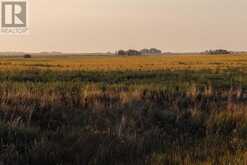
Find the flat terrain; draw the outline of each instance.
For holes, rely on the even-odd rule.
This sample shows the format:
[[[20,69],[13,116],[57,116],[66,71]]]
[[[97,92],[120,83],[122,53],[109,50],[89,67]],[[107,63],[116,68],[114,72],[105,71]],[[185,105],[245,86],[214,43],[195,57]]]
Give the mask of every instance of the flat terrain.
[[[20,57],[0,57],[0,164],[41,165],[79,165],[83,164],[96,165],[142,165],[181,164],[188,165],[235,164],[240,165],[247,164],[247,55],[182,55],[130,57],[100,56],[74,56],[34,57],[27,59]]]
[[[0,69],[9,69],[13,68],[22,69],[30,69],[37,68],[42,69],[81,70],[103,70],[107,71],[120,70],[120,71],[127,70],[164,70],[190,70],[213,69],[231,69],[238,68],[243,69],[247,68],[247,54],[240,55],[184,55],[150,56],[144,56],[142,57],[132,56],[125,57],[109,56],[54,56],[50,57],[44,56],[45,57],[37,56],[30,59],[25,59],[22,57],[0,57]]]

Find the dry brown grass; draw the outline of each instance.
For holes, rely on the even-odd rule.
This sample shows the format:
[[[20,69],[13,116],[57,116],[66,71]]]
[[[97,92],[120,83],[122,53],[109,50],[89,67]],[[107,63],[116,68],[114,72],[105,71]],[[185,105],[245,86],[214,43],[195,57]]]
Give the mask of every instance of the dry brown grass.
[[[37,68],[41,69],[76,70],[105,70],[109,71],[118,70],[146,70],[150,71],[155,70],[191,70],[212,69],[217,70],[217,69],[240,68],[245,69],[247,66],[247,57],[246,53],[241,55],[179,55],[157,56],[140,56],[122,57],[112,56],[68,56],[34,57],[30,59],[25,59],[21,57],[0,57],[0,69],[30,69]]]
[[[31,164],[43,165],[64,164],[100,164],[104,165],[117,164],[153,165],[166,164],[246,164],[247,142],[247,72],[245,72],[247,65],[247,55],[209,56],[183,55],[185,56],[156,56],[134,57],[90,56],[34,57],[30,59],[26,59],[19,57],[6,58],[0,57],[0,164],[18,164],[22,165]]]

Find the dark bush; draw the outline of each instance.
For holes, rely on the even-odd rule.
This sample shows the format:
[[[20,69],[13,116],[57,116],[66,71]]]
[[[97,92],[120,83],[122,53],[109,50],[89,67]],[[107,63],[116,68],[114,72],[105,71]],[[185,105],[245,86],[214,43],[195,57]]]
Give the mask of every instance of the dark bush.
[[[31,58],[33,57],[29,54],[25,54],[24,57],[25,58]]]

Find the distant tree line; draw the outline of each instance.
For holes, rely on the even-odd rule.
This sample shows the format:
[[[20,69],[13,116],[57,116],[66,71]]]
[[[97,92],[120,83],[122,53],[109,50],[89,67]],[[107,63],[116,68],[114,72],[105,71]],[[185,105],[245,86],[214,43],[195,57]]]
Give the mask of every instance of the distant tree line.
[[[223,54],[231,54],[231,52],[227,50],[221,49],[218,49],[214,50],[208,50],[204,53],[212,55]]]
[[[130,55],[128,56],[133,55],[158,55],[162,54],[162,51],[158,49],[154,48],[150,48],[150,49],[134,50],[136,49],[122,50],[117,51],[117,53],[115,54],[120,55]]]

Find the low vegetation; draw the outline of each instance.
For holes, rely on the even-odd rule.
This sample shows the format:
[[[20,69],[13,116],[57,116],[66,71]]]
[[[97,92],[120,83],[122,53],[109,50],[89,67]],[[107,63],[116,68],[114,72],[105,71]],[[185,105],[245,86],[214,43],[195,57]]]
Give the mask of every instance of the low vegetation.
[[[236,56],[226,57],[221,61],[221,57],[201,57],[202,68],[192,69],[186,66],[195,67],[199,66],[194,58],[181,56],[177,58],[167,57],[150,57],[127,57],[123,58],[103,57],[98,58],[86,57],[67,57],[67,59],[34,57],[30,59],[16,58],[4,58],[0,63],[0,164],[15,165],[15,164],[24,165],[32,164],[39,165],[75,165],[88,164],[92,165],[139,164],[155,165],[166,164],[240,164],[247,164],[247,74],[245,70],[245,56]],[[120,66],[123,59],[129,61],[124,68],[118,68],[113,65],[102,71],[97,69],[119,60]],[[165,59],[172,64],[177,64],[172,68],[161,68],[158,63],[165,63]],[[148,70],[135,67],[140,65],[149,66]],[[81,67],[86,65],[82,61],[89,62],[86,68]]]

